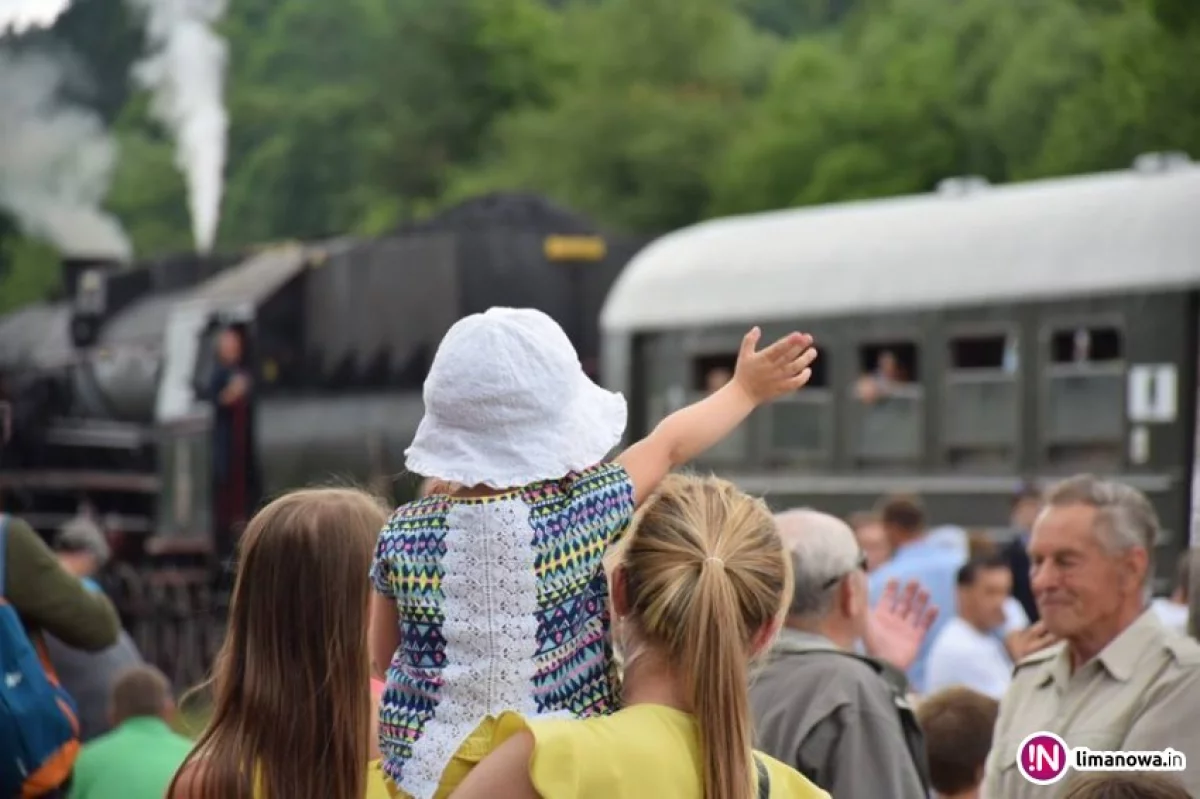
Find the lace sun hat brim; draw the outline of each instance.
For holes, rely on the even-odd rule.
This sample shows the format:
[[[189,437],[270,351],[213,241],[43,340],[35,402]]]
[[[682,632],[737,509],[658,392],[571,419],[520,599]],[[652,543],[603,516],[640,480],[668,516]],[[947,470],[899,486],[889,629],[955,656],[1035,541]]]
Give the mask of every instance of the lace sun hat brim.
[[[520,423],[500,422],[469,431],[441,422],[436,415],[427,412],[419,425],[412,444],[406,451],[406,468],[413,473],[469,486],[482,485],[498,489],[519,487],[542,481],[557,480],[602,462],[619,443],[624,434],[628,414],[626,401],[622,394],[602,389],[579,370],[573,381],[572,399],[565,406],[540,419]]]

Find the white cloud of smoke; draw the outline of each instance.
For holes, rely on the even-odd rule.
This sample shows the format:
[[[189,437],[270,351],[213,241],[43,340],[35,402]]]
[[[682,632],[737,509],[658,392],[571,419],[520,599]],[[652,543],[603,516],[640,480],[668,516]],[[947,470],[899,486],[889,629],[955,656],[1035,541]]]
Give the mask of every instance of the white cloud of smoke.
[[[0,205],[14,217],[28,235],[43,238],[67,254],[128,259],[132,248],[118,221],[101,209],[116,161],[116,149],[99,116],[87,108],[69,104],[62,96],[68,73],[65,63],[46,54],[30,53],[18,55],[0,51]]]
[[[153,93],[152,110],[157,119],[171,130],[176,141],[176,164],[184,174],[196,248],[202,252],[209,252],[214,241],[219,219],[226,153],[227,115],[223,100],[224,73],[227,60],[227,46],[211,27],[224,13],[226,0],[126,0],[144,18],[149,52],[146,59],[135,67],[135,78]]]
[[[69,5],[69,0],[0,0],[0,33],[7,31],[20,33],[33,28],[50,26]]]

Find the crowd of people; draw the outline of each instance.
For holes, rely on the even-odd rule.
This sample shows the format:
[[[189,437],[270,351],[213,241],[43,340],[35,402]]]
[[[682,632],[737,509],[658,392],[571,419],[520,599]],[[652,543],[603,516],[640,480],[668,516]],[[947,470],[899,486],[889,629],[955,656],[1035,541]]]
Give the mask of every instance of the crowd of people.
[[[1001,546],[957,528],[931,528],[918,497],[894,496],[846,521],[807,507],[778,512],[722,479],[675,473],[735,429],[758,407],[807,384],[817,352],[811,337],[795,332],[761,349],[757,328],[746,335],[731,379],[610,460],[627,427],[625,402],[587,379],[563,330],[539,311],[494,309],[459,321],[444,337],[425,383],[425,417],[407,454],[408,470],[431,479],[420,497],[393,510],[357,488],[315,488],[288,492],[257,511],[240,536],[226,636],[208,686],[212,714],[194,743],[170,730],[175,713],[172,687],[121,636],[116,614],[90,579],[107,554],[88,529],[64,529],[52,552],[20,519],[7,519],[0,591],[35,655],[16,664],[36,687],[22,715],[0,706],[0,743],[25,731],[16,766],[0,761],[0,787],[19,796],[82,799],[330,799],[646,797],[900,799],[1174,797],[1200,796],[1200,770],[1174,767],[1170,752],[1199,763],[1200,645],[1176,628],[1187,582],[1169,601],[1150,602],[1159,523],[1147,499],[1133,488],[1084,474],[1014,498],[1012,543]],[[1027,743],[1049,736],[1092,752],[1168,753],[1167,768],[1136,770],[1057,761],[1049,778]],[[107,695],[99,718],[96,685]]]

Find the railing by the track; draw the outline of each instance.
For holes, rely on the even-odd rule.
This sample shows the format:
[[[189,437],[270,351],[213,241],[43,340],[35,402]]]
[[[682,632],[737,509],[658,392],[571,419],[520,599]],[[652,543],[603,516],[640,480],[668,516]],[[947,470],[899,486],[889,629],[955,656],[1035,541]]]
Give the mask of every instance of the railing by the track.
[[[206,566],[166,565],[157,564],[138,567],[122,563],[114,566],[105,581],[105,588],[117,609],[124,627],[134,641],[145,660],[160,668],[180,694],[206,680],[223,639],[228,608],[229,589],[217,579],[215,570]]]

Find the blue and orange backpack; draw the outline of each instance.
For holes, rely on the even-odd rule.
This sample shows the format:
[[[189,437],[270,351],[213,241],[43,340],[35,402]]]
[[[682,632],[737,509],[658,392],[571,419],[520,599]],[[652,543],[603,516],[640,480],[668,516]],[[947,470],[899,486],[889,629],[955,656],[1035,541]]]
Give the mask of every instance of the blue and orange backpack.
[[[70,775],[80,748],[78,719],[74,701],[61,686],[40,638],[27,632],[15,609],[6,599],[4,590],[7,517],[0,513],[0,799],[31,799],[42,796],[63,785]]]

